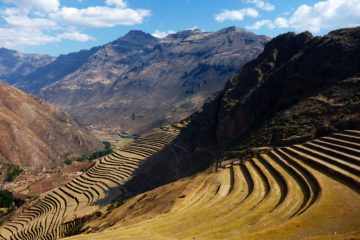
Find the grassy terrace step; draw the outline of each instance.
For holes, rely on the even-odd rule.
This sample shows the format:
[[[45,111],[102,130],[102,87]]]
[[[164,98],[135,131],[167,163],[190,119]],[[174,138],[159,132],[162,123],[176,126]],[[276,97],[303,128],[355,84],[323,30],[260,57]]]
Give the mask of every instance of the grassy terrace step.
[[[359,150],[354,147],[349,147],[345,145],[342,145],[340,141],[340,143],[337,142],[337,143],[330,142],[325,139],[320,139],[312,141],[312,142],[325,147],[330,148],[349,155],[355,156],[359,158],[360,156],[360,150]]]
[[[260,155],[258,158],[259,160],[270,173],[276,182],[280,190],[281,195],[277,203],[274,207],[273,209],[275,209],[283,203],[288,194],[289,189],[288,188],[288,184],[286,180],[282,174],[275,168],[269,163],[271,158],[270,158],[266,155]]]
[[[116,185],[121,185],[121,181],[125,179],[124,175],[119,174],[116,172],[109,172],[109,170],[107,169],[90,169],[86,174],[92,177],[95,177],[102,178],[111,182],[115,184]]]
[[[347,134],[354,135],[360,137],[360,130],[344,130],[343,132]]]
[[[311,156],[319,160],[324,162],[329,163],[345,170],[355,175],[360,177],[360,171],[358,167],[354,165],[343,159],[337,158],[319,151],[314,150],[311,148],[309,148],[308,144],[303,144],[305,145],[294,145],[292,148],[296,149],[309,156]]]
[[[130,169],[126,166],[122,164],[123,165],[116,164],[118,165],[114,166],[110,164],[102,164],[96,166],[89,171],[91,173],[102,173],[106,175],[115,174],[115,176],[116,176],[122,179],[123,178],[123,174],[121,173],[131,173],[134,169],[132,166]],[[110,170],[113,172],[109,173],[109,171]]]
[[[144,147],[157,150],[161,149],[166,145],[158,143],[149,141],[143,141],[139,143],[137,143],[137,147],[138,146]]]
[[[153,149],[149,148],[136,145],[130,145],[125,147],[124,147],[123,151],[126,151],[130,149],[131,150],[139,150],[137,151],[142,152],[152,154],[156,153],[158,150]]]
[[[153,150],[146,148],[135,146],[129,146],[124,148],[124,151],[128,151],[130,150],[137,153],[144,153],[150,155],[148,156],[152,155],[158,151],[154,150]]]
[[[156,144],[160,146],[164,146],[168,144],[170,142],[163,140],[159,139],[145,138],[141,138],[141,140],[136,143],[145,144]]]
[[[334,133],[332,136],[336,138],[337,138],[348,141],[353,142],[357,144],[359,144],[360,142],[360,137],[358,136],[346,133]]]
[[[360,187],[360,179],[345,170],[325,161],[322,161],[318,159],[307,154],[305,154],[297,149],[290,147],[286,147],[288,148],[282,148],[283,151],[289,155],[293,156],[302,161],[303,163],[323,172],[325,174],[339,181],[340,181],[346,185],[357,191],[359,191]]]
[[[350,163],[351,164],[356,165],[353,167],[357,168],[357,166],[360,166],[360,157],[355,156],[351,154],[347,154],[346,152],[340,151],[324,146],[313,141],[302,145],[313,150],[314,151],[321,153],[322,153],[325,155],[330,156],[333,158],[337,158]]]
[[[114,152],[110,155],[112,156],[123,159],[127,159],[137,161],[141,160],[143,158],[139,158],[129,157],[124,155],[122,150],[118,150]]]
[[[151,154],[142,152],[142,151],[135,150],[127,148],[126,151],[124,148],[123,152],[132,154],[138,156],[143,157],[141,158],[146,158],[150,156],[151,156]]]
[[[315,176],[308,170],[303,166],[301,164],[299,160],[290,155],[289,155],[282,150],[280,149],[276,149],[272,152],[280,157],[290,166],[301,175],[304,180],[306,185],[303,190],[305,193],[307,198],[307,196],[312,200],[308,201],[308,205],[304,207],[303,212],[308,208],[315,203],[315,202],[320,196],[322,190],[320,185]]]
[[[131,161],[118,159],[113,159],[109,157],[107,158],[103,157],[105,158],[100,159],[99,164],[103,164],[109,166],[123,166],[123,165],[127,166],[131,166],[135,169],[142,163],[138,162]]]

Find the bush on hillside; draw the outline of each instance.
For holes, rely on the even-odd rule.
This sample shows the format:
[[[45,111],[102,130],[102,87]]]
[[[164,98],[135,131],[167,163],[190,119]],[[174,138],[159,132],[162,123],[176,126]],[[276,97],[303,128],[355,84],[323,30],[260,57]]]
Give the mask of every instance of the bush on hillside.
[[[74,161],[81,162],[94,160],[112,153],[113,151],[113,149],[111,143],[106,141],[102,141],[105,146],[104,150],[95,152],[89,155],[84,155],[86,154],[77,157],[71,158],[66,159],[64,162],[66,165],[71,165]]]
[[[18,166],[13,164],[6,164],[6,170],[7,172],[5,181],[10,182],[16,179],[16,177],[20,175],[21,174],[23,170]]]

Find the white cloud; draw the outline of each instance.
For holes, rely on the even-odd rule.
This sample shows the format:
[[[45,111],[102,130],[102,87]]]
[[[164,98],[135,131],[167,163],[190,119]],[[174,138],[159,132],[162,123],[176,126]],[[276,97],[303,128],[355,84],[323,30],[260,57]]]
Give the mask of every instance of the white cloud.
[[[55,37],[60,41],[61,40],[71,40],[81,42],[86,42],[92,40],[94,40],[94,38],[86,34],[85,34],[78,32],[67,32],[60,34]]]
[[[157,30],[151,34],[153,35],[153,36],[157,38],[164,38],[168,36],[170,34],[172,34],[176,32],[171,30],[167,31],[163,31]]]
[[[93,40],[93,37],[89,36],[89,35],[77,32],[64,32],[60,34],[56,35],[52,35],[46,34],[41,31],[35,29],[17,28],[0,28],[0,41],[2,47],[11,48],[20,48],[24,46],[28,46],[41,45],[51,43],[60,42],[63,40],[69,40],[83,42]]]
[[[265,26],[269,26],[267,27],[272,28],[272,21],[271,21],[267,19],[263,20],[260,20],[256,22],[252,25],[246,26],[246,28],[254,30],[257,30]]]
[[[57,23],[51,20],[44,18],[29,18],[28,16],[24,15],[10,15],[8,16],[4,16],[4,20],[12,27],[14,27],[32,29],[36,28],[37,29],[45,29],[49,30],[50,29],[54,29],[58,27]]]
[[[114,5],[118,7],[123,8],[127,7],[127,5],[124,0],[106,0],[106,4],[112,6],[110,5]]]
[[[60,4],[59,0],[2,0],[3,2],[12,3],[16,5],[20,8],[33,9],[42,10],[48,12],[56,11],[59,9],[60,5]]]
[[[273,11],[275,8],[275,6],[270,3],[266,2],[262,0],[247,0],[247,2],[254,4],[255,4],[256,7],[265,11]]]
[[[250,29],[258,29],[265,26],[269,28],[291,28],[299,31],[303,31],[307,30],[314,33],[317,33],[323,30],[330,30],[345,27],[351,27],[360,25],[360,0],[328,0],[324,1],[318,2],[311,6],[305,4],[300,6],[287,18],[278,18],[272,21],[267,19],[256,22],[253,26],[246,26]]]
[[[315,33],[320,31],[323,29],[330,29],[342,27],[346,27],[360,25],[360,0],[328,0],[326,1],[318,2],[312,6],[302,5],[296,9],[292,16],[288,20],[289,24],[294,28],[298,30],[308,30]]]
[[[122,25],[128,26],[142,23],[145,17],[150,16],[150,11],[142,9],[135,10],[130,8],[118,8],[106,7],[94,6],[96,7],[91,7],[80,9],[69,7],[63,7],[60,11],[50,14],[50,18],[55,20],[59,22],[68,24],[72,26],[85,27],[93,27],[97,28],[112,27]]]
[[[83,32],[87,28],[104,28],[124,25],[128,26],[142,23],[146,17],[151,15],[150,10],[140,9],[133,9],[128,6],[124,0],[105,0],[103,6],[94,6],[80,9],[72,7],[61,7],[60,0],[0,0],[0,2],[6,3],[7,8],[0,9],[0,47],[5,47],[18,49],[27,46],[40,45],[68,40],[82,42],[94,40],[93,37]]]
[[[257,10],[253,8],[242,8],[244,9],[234,10],[222,10],[220,13],[216,14],[215,19],[218,22],[223,22],[228,20],[233,21],[241,21],[247,16],[252,17],[254,18],[258,16],[259,14]]]
[[[265,26],[271,29],[278,28],[287,28],[289,27],[287,19],[280,17],[279,17],[272,21],[267,19],[258,21],[254,24],[249,26],[246,26],[246,28],[254,30],[257,30]]]
[[[44,44],[57,41],[56,37],[44,34],[43,32],[39,31],[35,31],[32,29],[0,28],[0,38],[1,46],[9,48],[19,48],[17,47],[36,45]]]
[[[280,28],[288,28],[289,26],[288,20],[282,17],[278,17],[278,19],[277,17],[273,23],[275,27]]]

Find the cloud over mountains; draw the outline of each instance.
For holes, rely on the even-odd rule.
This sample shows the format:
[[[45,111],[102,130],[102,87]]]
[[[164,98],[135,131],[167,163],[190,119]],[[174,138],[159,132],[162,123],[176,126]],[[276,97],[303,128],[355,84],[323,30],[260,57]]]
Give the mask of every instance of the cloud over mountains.
[[[7,7],[0,10],[0,17],[4,22],[0,25],[0,41],[3,47],[12,48],[22,46],[37,45],[62,41],[63,40],[70,40],[82,42],[88,41],[94,38],[82,31],[87,28],[105,28],[117,26],[129,26],[142,23],[146,17],[150,16],[151,12],[146,9],[133,9],[126,4],[124,0],[106,0],[102,6],[91,6],[84,8],[68,7],[62,6],[60,0],[0,0],[0,2],[5,3]]]

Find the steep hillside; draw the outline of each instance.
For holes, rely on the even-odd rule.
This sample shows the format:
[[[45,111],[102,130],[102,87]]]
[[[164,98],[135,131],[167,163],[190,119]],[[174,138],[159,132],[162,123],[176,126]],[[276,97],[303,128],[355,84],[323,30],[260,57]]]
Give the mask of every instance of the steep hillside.
[[[37,98],[28,95],[13,87],[0,82],[0,163],[5,163],[10,162],[22,166],[37,168],[48,167],[52,167],[63,163],[66,157],[71,156],[77,156],[87,153],[91,153],[103,149],[102,143],[92,135],[88,133],[86,129],[80,127],[77,122],[73,121],[68,114],[56,107],[45,103]]]
[[[279,142],[281,139],[298,135],[309,134],[314,136],[325,132],[348,127],[352,125],[359,126],[359,97],[360,59],[356,56],[360,55],[360,27],[333,31],[323,37],[314,37],[308,32],[299,34],[289,33],[278,36],[268,43],[260,56],[246,65],[240,73],[232,77],[223,90],[198,113],[194,115],[191,123],[186,132],[190,141],[195,145],[207,144],[211,139],[212,143],[228,144],[237,144],[251,135],[256,131],[263,131],[266,135],[267,141]],[[260,142],[256,144],[269,144],[269,142]]]
[[[228,77],[258,55],[269,38],[264,36],[258,36],[239,28],[232,27],[215,32],[202,32],[198,30],[189,30],[170,35],[163,39],[158,39],[149,34],[139,31],[131,31],[124,36],[100,48],[88,58],[86,62],[72,73],[65,76],[61,79],[41,89],[40,94],[46,100],[63,106],[74,116],[82,122],[89,125],[112,127],[131,133],[143,132],[148,129],[170,122],[175,122],[188,115],[200,107],[208,96],[223,87]],[[39,77],[38,82],[44,81]]]
[[[37,93],[43,88],[53,83],[74,72],[87,62],[90,56],[96,52],[99,48],[93,48],[89,50],[83,50],[78,52],[70,53],[65,55],[61,55],[49,64],[42,66],[36,69],[32,72],[22,78],[20,78],[15,82],[15,86],[27,92],[32,93]]]
[[[74,233],[82,227],[84,220],[93,218],[98,216],[97,210],[103,205],[107,204],[117,198],[127,196],[127,192],[122,186],[135,174],[138,169],[143,167],[143,163],[150,159],[169,144],[178,134],[179,130],[168,126],[167,128],[155,129],[147,133],[132,143],[120,149],[105,157],[98,159],[94,165],[85,172],[69,181],[64,185],[41,195],[40,198],[17,210],[12,216],[12,220],[4,224],[0,227],[0,239],[22,239],[49,239],[54,240]]]
[[[15,86],[18,80],[25,81],[26,76],[33,72],[40,67],[45,66],[51,63],[55,59],[49,56],[36,54],[26,54],[4,48],[0,48],[0,81],[9,83]]]
[[[130,192],[139,193],[180,178],[194,174],[198,171],[205,169],[216,160],[236,158],[245,159],[251,156],[252,148],[272,146],[281,146],[299,143],[343,129],[360,129],[360,59],[356,56],[360,55],[360,28],[352,28],[334,31],[323,37],[314,37],[307,33],[296,34],[292,33],[283,34],[273,39],[267,44],[263,53],[256,59],[245,65],[242,71],[231,78],[222,91],[208,99],[201,110],[185,120],[190,122],[181,132],[172,151],[162,153],[153,161],[147,163],[147,167],[130,181],[127,186]]]
[[[139,195],[127,201],[121,201],[100,209],[98,213],[99,218],[90,220],[81,230],[92,234],[79,235],[69,238],[78,240],[107,239],[242,239],[250,240],[279,239],[289,240],[302,239],[358,239],[360,235],[360,187],[360,147],[359,143],[360,131],[351,130],[331,135],[303,144],[273,149],[267,153],[259,154],[246,161],[233,160],[222,163],[216,172],[212,169]]]
[[[0,227],[0,239],[57,239],[68,236],[73,239],[266,239],[357,239],[360,235],[359,229],[360,199],[359,189],[360,185],[360,130],[347,130],[308,142],[287,147],[274,148],[265,153],[260,153],[245,161],[236,159],[219,163],[218,167],[158,188],[128,199],[118,198],[131,196],[125,184],[135,175],[139,174],[138,169],[147,168],[145,164],[165,149],[175,147],[174,141],[179,131],[171,127],[153,130],[131,144],[109,155],[97,160],[95,165],[63,186],[55,189],[17,211],[11,220]],[[74,236],[80,233],[93,233]]]

